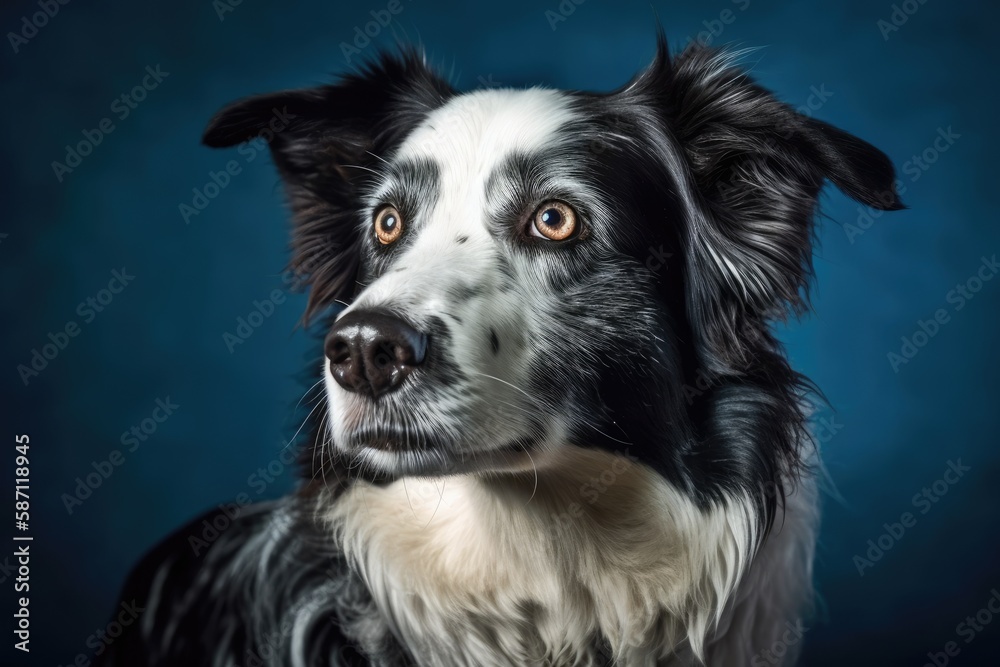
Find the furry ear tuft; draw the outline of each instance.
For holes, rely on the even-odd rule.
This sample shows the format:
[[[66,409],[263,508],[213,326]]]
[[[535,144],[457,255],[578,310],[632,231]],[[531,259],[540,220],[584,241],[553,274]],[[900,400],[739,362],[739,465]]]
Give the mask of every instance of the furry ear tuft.
[[[888,157],[870,144],[831,125],[822,121],[806,118],[801,132],[806,141],[801,149],[804,155],[809,156],[820,168],[825,176],[846,194],[859,202],[876,209],[892,211],[906,209],[895,189],[895,169]]]
[[[422,54],[410,49],[396,55],[382,54],[356,74],[345,77],[335,84],[249,97],[226,106],[211,119],[201,141],[209,147],[227,147],[258,138],[266,140],[284,183],[294,220],[290,269],[310,293],[304,320],[337,301],[349,299],[353,295],[359,258],[358,226],[355,214],[360,206],[359,196],[377,159],[390,153],[402,138],[431,110],[443,104],[454,93],[448,84],[429,69]]]
[[[686,201],[689,219],[684,230],[688,306],[706,367],[721,373],[747,368],[755,349],[774,347],[769,328],[772,321],[806,308],[811,271],[813,225],[820,191],[825,178],[860,203],[888,211],[904,208],[895,191],[895,173],[891,161],[875,147],[826,123],[803,116],[758,85],[734,61],[741,55],[692,45],[671,61],[661,36],[653,63],[624,91],[656,109],[670,142],[682,158],[679,168],[671,168]]]
[[[282,132],[301,129],[301,124],[308,119],[321,118],[324,114],[323,105],[327,92],[322,88],[291,90],[242,99],[225,106],[211,119],[202,136],[202,144],[214,148],[225,148],[261,137],[270,143]]]

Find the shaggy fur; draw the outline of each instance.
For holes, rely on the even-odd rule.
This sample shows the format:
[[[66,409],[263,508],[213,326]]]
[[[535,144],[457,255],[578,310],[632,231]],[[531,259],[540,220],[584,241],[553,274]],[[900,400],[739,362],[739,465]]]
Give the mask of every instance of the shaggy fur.
[[[271,505],[223,508],[185,527],[147,556],[128,580],[123,597],[148,607],[140,623],[101,657],[105,665],[430,665],[698,665],[791,664],[802,642],[787,647],[787,630],[808,612],[816,522],[815,455],[807,427],[808,382],[790,368],[770,326],[805,307],[817,199],[825,179],[865,205],[897,210],[893,165],[877,148],[826,124],[800,115],[749,79],[729,54],[694,45],[672,59],[661,36],[654,62],[622,89],[604,95],[543,89],[456,92],[414,53],[382,57],[362,72],[332,85],[249,98],[223,109],[207,128],[204,143],[221,148],[261,136],[268,140],[294,215],[292,269],[310,294],[305,321],[320,318],[320,334],[374,314],[395,318],[428,340],[427,357],[392,391],[373,398],[334,379],[332,357],[315,362],[327,397],[313,413],[300,491]],[[550,241],[532,232],[536,213],[554,200],[576,211],[577,229],[567,240]],[[405,226],[397,242],[380,244],[371,225],[384,205],[395,206]],[[293,119],[280,133],[268,129],[277,109]],[[202,542],[205,522],[221,527],[212,543]]]

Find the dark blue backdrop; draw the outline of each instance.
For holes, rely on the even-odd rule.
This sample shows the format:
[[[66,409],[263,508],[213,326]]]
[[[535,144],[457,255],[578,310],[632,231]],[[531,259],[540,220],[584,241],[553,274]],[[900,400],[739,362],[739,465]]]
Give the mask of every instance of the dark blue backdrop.
[[[966,624],[1000,588],[996,511],[998,407],[996,329],[1000,281],[993,279],[1000,238],[994,211],[997,93],[993,75],[1000,9],[986,3],[849,0],[830,7],[762,0],[671,2],[580,0],[454,4],[421,0],[390,2],[263,4],[235,1],[69,3],[45,17],[36,2],[21,0],[2,9],[3,219],[0,225],[0,279],[4,292],[3,484],[13,481],[14,433],[31,436],[32,654],[12,664],[64,665],[91,651],[87,638],[105,624],[126,569],[166,532],[199,512],[243,493],[263,499],[292,486],[287,468],[271,483],[256,471],[272,463],[295,428],[290,411],[305,389],[295,381],[309,338],[294,327],[304,299],[291,295],[231,352],[223,337],[275,290],[284,299],[285,215],[275,173],[264,155],[211,152],[197,143],[205,122],[220,105],[245,94],[321,82],[364,57],[343,48],[376,16],[393,18],[373,41],[420,40],[459,86],[534,84],[604,90],[624,82],[652,56],[654,10],[676,46],[693,37],[762,48],[747,56],[756,76],[788,101],[880,146],[897,163],[911,210],[874,220],[839,193],[828,191],[817,259],[815,314],[783,331],[794,363],[824,389],[835,411],[822,411],[824,455],[837,494],[827,494],[817,566],[823,609],[805,634],[805,665],[918,665],[956,641],[955,665],[991,665],[1000,654],[1000,619]],[[240,170],[186,223],[180,212],[231,159]],[[8,547],[0,549],[1,596],[13,599]],[[11,645],[10,616],[0,626],[5,651]],[[950,464],[969,468],[942,483]],[[94,471],[97,489],[76,489]]]

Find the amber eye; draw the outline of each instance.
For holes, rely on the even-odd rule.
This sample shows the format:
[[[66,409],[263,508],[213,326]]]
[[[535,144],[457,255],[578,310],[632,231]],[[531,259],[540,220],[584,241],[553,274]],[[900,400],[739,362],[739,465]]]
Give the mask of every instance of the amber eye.
[[[573,236],[577,230],[578,223],[575,211],[568,205],[560,201],[551,200],[543,203],[535,212],[532,218],[530,230],[531,235],[554,241],[560,241],[565,240]]]
[[[398,210],[389,204],[379,209],[376,214],[374,220],[374,226],[376,235],[380,243],[384,245],[392,244],[399,239],[403,231],[403,220]]]

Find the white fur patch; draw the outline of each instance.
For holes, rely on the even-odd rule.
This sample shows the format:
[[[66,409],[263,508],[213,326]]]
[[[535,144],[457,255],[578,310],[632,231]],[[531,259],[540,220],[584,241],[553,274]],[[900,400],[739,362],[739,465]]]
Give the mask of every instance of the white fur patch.
[[[735,500],[709,511],[701,511],[655,472],[624,457],[600,451],[568,447],[554,453],[537,474],[491,477],[407,478],[382,488],[362,485],[350,489],[325,516],[354,566],[358,569],[394,631],[424,665],[591,665],[596,632],[607,638],[621,665],[653,664],[677,651],[702,655],[754,555],[755,519],[748,503]],[[806,517],[791,517],[779,533],[784,541],[760,568],[775,567],[778,571],[755,576],[762,586],[770,586],[799,555],[800,541],[811,537],[811,521]],[[767,596],[766,603],[778,605],[802,602],[743,588],[737,599],[743,610],[759,611],[757,596]],[[768,609],[767,619],[739,616],[740,630],[786,616],[788,609]],[[725,653],[717,639],[710,653]],[[739,637],[741,648],[756,637]],[[730,611],[725,623],[734,626]]]
[[[511,153],[532,151],[551,140],[552,136],[575,118],[565,94],[555,90],[532,88],[524,90],[501,89],[477,91],[455,97],[442,107],[431,112],[423,123],[404,141],[396,155],[400,159],[416,159],[432,157],[456,178],[469,185],[481,184],[500,160]]]

